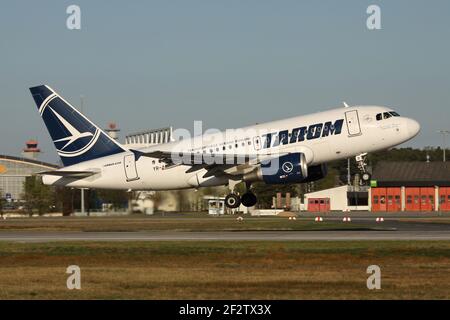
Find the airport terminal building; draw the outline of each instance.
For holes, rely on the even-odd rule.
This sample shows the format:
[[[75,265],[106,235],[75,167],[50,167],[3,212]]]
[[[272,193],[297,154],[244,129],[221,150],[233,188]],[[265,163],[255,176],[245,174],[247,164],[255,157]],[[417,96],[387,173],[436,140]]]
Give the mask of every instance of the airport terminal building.
[[[26,177],[30,176],[39,172],[57,169],[57,165],[47,163],[33,159],[12,156],[0,155],[0,197],[12,202],[21,200],[23,192],[23,188]]]

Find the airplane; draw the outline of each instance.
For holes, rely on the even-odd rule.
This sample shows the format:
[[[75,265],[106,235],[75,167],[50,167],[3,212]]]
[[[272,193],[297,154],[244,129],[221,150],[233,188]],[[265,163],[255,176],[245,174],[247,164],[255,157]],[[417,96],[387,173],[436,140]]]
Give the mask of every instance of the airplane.
[[[362,174],[362,179],[367,182],[371,177],[367,170],[366,157],[368,153],[388,149],[414,138],[420,132],[420,124],[411,118],[403,117],[390,108],[381,106],[345,106],[326,111],[269,122],[232,130],[220,131],[138,149],[130,149],[114,140],[46,84],[30,88],[31,93],[64,167],[58,170],[41,172],[43,184],[76,188],[137,190],[171,190],[228,185],[231,191],[225,198],[225,205],[229,208],[236,208],[242,205],[252,208],[258,201],[251,189],[251,184],[259,180],[269,184],[304,183],[321,179],[327,175],[326,162],[355,157]],[[241,197],[233,191],[235,184],[245,182],[246,191]]]

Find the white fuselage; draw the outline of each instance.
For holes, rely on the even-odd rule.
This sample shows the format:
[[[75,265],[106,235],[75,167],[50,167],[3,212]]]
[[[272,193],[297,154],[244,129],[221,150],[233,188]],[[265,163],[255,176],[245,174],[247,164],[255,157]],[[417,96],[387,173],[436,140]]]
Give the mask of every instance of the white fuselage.
[[[260,156],[299,152],[304,153],[308,166],[320,164],[361,154],[387,149],[400,144],[414,137],[419,132],[420,126],[416,121],[408,118],[397,116],[377,120],[376,115],[391,111],[390,108],[375,106],[356,106],[354,107],[333,109],[328,111],[250,126],[232,131],[224,131],[151,147],[138,150],[144,153],[149,153],[153,151],[184,152],[195,154],[227,154]],[[203,178],[208,169],[201,169],[190,172],[191,165],[168,166],[162,161],[146,156],[139,156],[136,161],[132,150],[126,152],[84,162],[60,169],[70,171],[97,170],[98,174],[82,179],[64,178],[44,175],[44,183],[72,187],[137,190],[165,190],[224,185],[228,183],[228,178],[211,176]],[[338,135],[333,124],[342,119],[342,126]],[[286,134],[283,139],[278,138]]]

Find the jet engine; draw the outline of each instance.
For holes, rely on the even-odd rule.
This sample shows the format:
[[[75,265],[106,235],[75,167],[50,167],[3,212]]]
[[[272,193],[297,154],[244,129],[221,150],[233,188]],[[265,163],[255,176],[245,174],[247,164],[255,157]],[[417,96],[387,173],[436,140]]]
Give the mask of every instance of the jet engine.
[[[278,184],[301,183],[309,182],[319,180],[326,176],[327,172],[326,165],[317,165],[308,167],[304,153],[292,153],[290,154],[264,161],[261,164],[257,169],[243,176],[243,180],[247,182],[263,181],[268,184]]]
[[[305,183],[320,180],[326,176],[328,172],[326,164],[319,164],[321,165],[309,166],[308,169],[308,176],[302,181],[300,182]]]
[[[243,176],[243,180],[247,182],[262,181],[268,184],[298,183],[305,179],[308,175],[308,169],[306,159],[304,153],[294,153],[263,161],[257,169]]]

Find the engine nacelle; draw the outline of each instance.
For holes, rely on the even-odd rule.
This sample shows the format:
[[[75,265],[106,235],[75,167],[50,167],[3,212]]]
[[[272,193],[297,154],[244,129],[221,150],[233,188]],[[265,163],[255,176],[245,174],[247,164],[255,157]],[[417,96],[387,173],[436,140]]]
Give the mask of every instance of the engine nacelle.
[[[309,166],[308,169],[308,174],[307,178],[302,181],[302,183],[305,183],[319,180],[325,177],[327,174],[328,173],[327,166],[326,164],[320,164],[322,165]]]
[[[243,180],[248,182],[259,181],[263,181],[268,184],[278,184],[299,183],[304,181],[308,176],[308,168],[305,155],[302,153],[294,153],[263,161],[258,169],[243,176]]]

